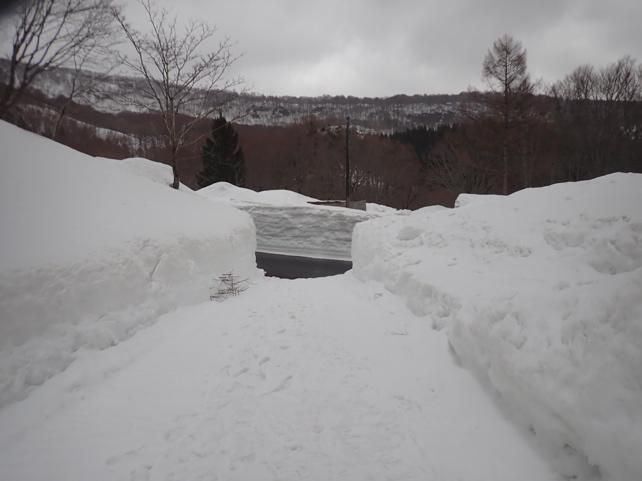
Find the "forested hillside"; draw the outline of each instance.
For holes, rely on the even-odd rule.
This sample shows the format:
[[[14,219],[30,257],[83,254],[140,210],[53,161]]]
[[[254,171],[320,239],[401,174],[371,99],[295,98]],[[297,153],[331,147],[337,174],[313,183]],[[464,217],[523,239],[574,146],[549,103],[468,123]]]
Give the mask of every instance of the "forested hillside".
[[[642,70],[634,59],[625,57],[605,67],[580,66],[560,81],[546,87],[530,80],[525,65],[513,85],[504,90],[501,69],[487,72],[489,91],[456,95],[398,96],[382,99],[346,97],[271,97],[225,92],[219,97],[220,111],[236,128],[245,157],[245,186],[256,190],[284,188],[327,200],[344,197],[346,116],[351,118],[350,152],[353,198],[404,208],[415,208],[436,203],[451,205],[458,193],[509,193],[522,188],[540,186],[557,182],[583,180],[618,171],[642,172]],[[142,156],[171,163],[160,118],[151,111],[144,111],[125,99],[124,91],[137,92],[140,80],[107,76],[97,80],[87,72],[75,73],[91,85],[86,94],[73,99],[66,95],[74,72],[68,69],[54,69],[44,74],[7,118],[16,124],[48,136],[91,155],[120,158]],[[184,184],[195,188],[202,167],[202,147],[210,129],[209,120],[199,121],[179,154],[179,173]],[[524,48],[512,38],[504,38],[505,46],[518,53]],[[189,115],[181,115],[182,123],[190,122]],[[483,61],[489,69],[492,57]]]

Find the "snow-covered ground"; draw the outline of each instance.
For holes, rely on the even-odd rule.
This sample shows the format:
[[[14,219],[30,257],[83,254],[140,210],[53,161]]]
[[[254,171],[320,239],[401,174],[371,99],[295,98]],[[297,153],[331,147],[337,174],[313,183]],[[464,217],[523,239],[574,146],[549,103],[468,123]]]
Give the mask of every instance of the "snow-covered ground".
[[[456,209],[423,209],[406,216],[388,216],[355,227],[352,255],[355,275],[362,279],[382,281],[391,292],[401,295],[416,315],[427,316],[438,330],[443,328],[459,358],[497,398],[500,404],[525,430],[529,430],[560,471],[574,480],[601,474],[605,480],[624,481],[642,480],[642,174],[616,174],[585,182],[561,184],[541,189],[528,189],[509,196],[462,196]]]
[[[2,230],[0,257],[0,406],[25,397],[29,391],[64,369],[86,349],[101,349],[126,339],[141,327],[154,321],[158,316],[179,306],[208,299],[208,288],[221,272],[232,271],[244,276],[255,275],[255,236],[252,221],[246,214],[223,205],[216,206],[191,192],[168,189],[171,173],[168,167],[142,159],[123,162],[90,157],[3,122],[0,126],[0,138],[3,172],[0,178],[0,215]]]
[[[223,182],[219,182],[196,191],[210,200],[230,204],[249,213],[252,217],[256,226],[257,249],[262,252],[295,255],[310,257],[349,260],[351,253],[352,232],[355,224],[384,215],[391,215],[400,212],[395,209],[375,204],[368,204],[366,211],[323,205],[315,205],[308,203],[317,200],[292,191],[282,190],[271,190],[258,192]]]
[[[263,279],[253,284],[240,296],[177,310],[118,346],[82,357],[54,380],[33,392],[28,399],[0,410],[0,478],[14,481],[51,480],[301,480],[542,481],[558,480],[550,469],[498,409],[468,372],[455,364],[445,337],[422,319],[412,315],[401,301],[376,284],[364,284],[347,275],[333,278],[294,281]]]
[[[401,213],[378,207],[371,213],[308,205],[309,198],[287,191],[254,192],[223,185],[210,189],[210,200],[187,189],[171,190],[169,168],[143,159],[120,161],[90,157],[0,122],[3,170],[0,182],[0,480],[286,480],[559,481],[639,481],[642,474],[642,176],[618,174],[591,181],[523,191],[507,197],[461,195],[456,210],[437,207]],[[345,236],[356,225],[352,242],[353,273],[330,278],[291,281],[263,278],[255,266],[256,233],[251,218],[234,206],[275,218],[264,228],[291,249],[335,255],[351,243]],[[248,279],[246,292],[219,302],[208,300],[216,277],[227,270]],[[335,227],[342,242],[303,240],[298,231],[322,235]]]

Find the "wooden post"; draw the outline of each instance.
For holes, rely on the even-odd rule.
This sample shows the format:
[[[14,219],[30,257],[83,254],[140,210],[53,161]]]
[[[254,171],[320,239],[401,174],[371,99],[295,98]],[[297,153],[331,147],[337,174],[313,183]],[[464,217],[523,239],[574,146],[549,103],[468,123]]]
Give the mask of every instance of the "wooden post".
[[[349,115],[346,119],[346,155],[345,170],[346,174],[345,181],[345,207],[349,207],[350,197],[351,192],[350,191],[351,184],[350,173],[349,143],[350,123],[350,119]]]

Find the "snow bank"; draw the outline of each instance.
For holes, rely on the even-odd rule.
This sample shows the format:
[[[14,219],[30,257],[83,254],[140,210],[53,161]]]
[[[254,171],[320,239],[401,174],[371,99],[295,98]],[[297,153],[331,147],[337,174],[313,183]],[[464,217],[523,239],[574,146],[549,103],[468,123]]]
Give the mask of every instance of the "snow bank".
[[[455,210],[422,209],[407,216],[390,216],[357,225],[354,233],[352,255],[355,274],[361,278],[383,281],[389,290],[404,296],[415,314],[431,316],[435,328],[444,328],[454,349],[465,365],[474,370],[485,385],[490,386],[508,412],[533,434],[563,475],[585,479],[601,475],[606,480],[627,481],[642,479],[642,208],[642,174],[616,174],[585,182],[561,184],[541,189],[528,189],[506,197],[466,196]]]
[[[134,157],[121,160],[102,158],[99,159],[117,164],[123,167],[133,174],[143,177],[151,181],[166,187],[173,183],[173,175],[170,166],[162,163],[138,157]],[[190,188],[181,183],[180,190],[192,192]]]
[[[228,203],[249,213],[252,217],[256,226],[257,249],[262,252],[279,253],[320,258],[343,259],[350,259],[352,235],[353,228],[357,223],[380,216],[381,212],[368,212],[340,207],[307,204],[308,202],[317,200],[295,192],[284,190],[276,190],[257,192],[245,188],[241,188],[225,182],[219,182],[199,190],[198,193],[211,200]]]
[[[380,214],[384,215],[401,213],[406,214],[410,212],[409,210],[400,210],[381,204],[367,202],[366,207],[366,211],[372,213]]]
[[[250,189],[239,187],[226,182],[218,182],[200,189],[199,193],[210,199],[227,201],[237,203],[243,203],[247,202],[252,203],[279,205],[307,205],[308,202],[318,200],[299,193],[287,190],[277,190],[255,191]]]
[[[31,389],[67,367],[81,349],[104,349],[128,337],[161,314],[184,304],[207,299],[213,278],[226,270],[249,276],[255,272],[255,236],[252,221],[246,214],[224,205],[215,206],[191,192],[175,191],[166,186],[171,174],[169,168],[139,160],[123,163],[90,157],[1,121],[0,126],[0,144],[3,148],[3,174],[0,178],[0,218],[2,225],[2,241],[0,251],[0,406],[25,397]],[[148,180],[151,171],[157,177],[159,167],[166,170],[166,179]],[[142,167],[137,175],[131,172],[132,164]]]

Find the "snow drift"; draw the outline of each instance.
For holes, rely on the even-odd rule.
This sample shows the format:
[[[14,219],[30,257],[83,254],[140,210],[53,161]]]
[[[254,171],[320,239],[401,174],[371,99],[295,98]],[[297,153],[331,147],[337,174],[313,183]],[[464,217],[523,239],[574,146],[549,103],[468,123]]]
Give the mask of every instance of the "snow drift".
[[[227,182],[217,182],[209,186],[202,188],[198,192],[208,198],[214,200],[218,200],[240,204],[246,203],[275,205],[284,206],[308,206],[308,202],[318,200],[299,193],[283,189],[260,191],[256,191],[246,188],[236,186]]]
[[[254,255],[255,245],[254,225],[248,215],[225,205],[217,206],[190,192],[172,190],[168,186],[171,174],[170,168],[142,159],[123,162],[91,157],[0,121],[3,173],[0,177],[0,217],[2,224],[2,242],[0,252],[0,406],[25,397],[31,389],[67,367],[82,349],[102,349],[120,342],[163,313],[185,304],[207,299],[215,277],[226,270],[246,276],[256,272]]]
[[[642,211],[642,174],[616,174],[589,181],[525,190],[506,197],[463,196],[456,209],[425,208],[406,216],[388,216],[355,226],[352,255],[355,275],[362,278],[383,281],[388,289],[405,297],[409,306],[417,315],[429,315],[436,329],[444,328],[457,355],[493,391],[512,417],[531,433],[565,476],[625,481],[642,478]]]
[[[258,251],[323,258],[350,259],[352,232],[357,223],[386,214],[395,213],[397,210],[380,206],[378,213],[321,205],[312,205],[307,202],[317,200],[295,192],[284,190],[271,190],[259,192],[235,186],[225,182],[219,182],[201,189],[197,192],[210,200],[228,203],[249,213],[252,217],[256,226]]]

